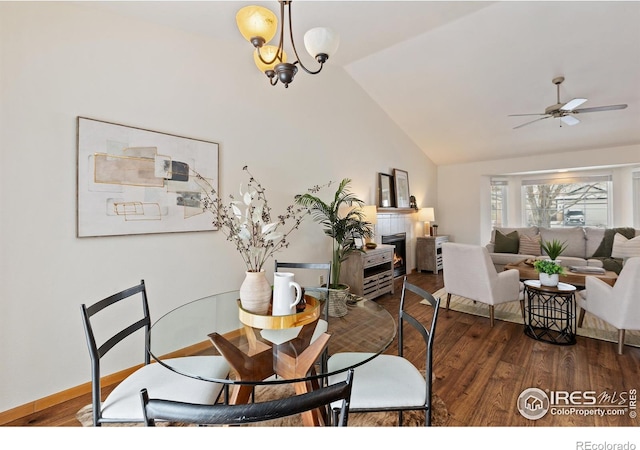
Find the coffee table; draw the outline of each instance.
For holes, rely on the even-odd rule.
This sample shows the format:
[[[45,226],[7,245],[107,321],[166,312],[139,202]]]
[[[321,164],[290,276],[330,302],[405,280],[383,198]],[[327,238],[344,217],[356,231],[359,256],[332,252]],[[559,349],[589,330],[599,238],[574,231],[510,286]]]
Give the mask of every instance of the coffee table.
[[[587,273],[583,273],[569,272],[567,268],[566,274],[559,277],[559,281],[576,286],[584,287],[585,285],[587,276],[593,276],[599,278],[613,287],[618,276],[614,271],[606,271],[604,275]],[[522,261],[505,265],[504,270],[515,269],[519,271],[521,281],[522,280],[538,279],[538,274],[532,265],[527,264],[523,259]]]

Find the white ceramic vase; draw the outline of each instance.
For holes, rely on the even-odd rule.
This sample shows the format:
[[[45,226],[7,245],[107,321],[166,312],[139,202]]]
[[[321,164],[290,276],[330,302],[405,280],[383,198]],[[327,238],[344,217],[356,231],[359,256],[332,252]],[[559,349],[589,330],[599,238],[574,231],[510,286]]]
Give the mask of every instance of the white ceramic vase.
[[[539,273],[539,280],[542,286],[554,287],[558,285],[559,281],[559,274],[551,274],[541,273],[543,272]]]
[[[245,278],[240,288],[240,300],[243,309],[256,314],[267,314],[269,309],[272,293],[271,287],[265,276],[265,270],[258,272],[247,271]]]

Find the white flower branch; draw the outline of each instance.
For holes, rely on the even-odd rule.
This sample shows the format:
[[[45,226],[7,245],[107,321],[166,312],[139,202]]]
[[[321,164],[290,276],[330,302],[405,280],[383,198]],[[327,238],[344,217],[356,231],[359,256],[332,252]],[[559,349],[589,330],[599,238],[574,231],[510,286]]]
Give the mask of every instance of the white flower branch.
[[[233,242],[245,263],[248,271],[259,271],[263,269],[266,261],[275,253],[289,246],[289,236],[293,231],[298,229],[304,217],[309,214],[309,209],[303,206],[293,204],[288,206],[283,214],[277,216],[276,220],[272,220],[272,213],[263,187],[253,176],[245,165],[243,169],[250,176],[245,191],[240,185],[239,198],[229,195],[230,201],[228,205],[224,204],[210,182],[199,174],[194,172],[195,177],[203,191],[202,205],[204,210],[213,213],[213,225],[222,231],[229,241]],[[308,191],[316,192],[322,187],[316,186]]]

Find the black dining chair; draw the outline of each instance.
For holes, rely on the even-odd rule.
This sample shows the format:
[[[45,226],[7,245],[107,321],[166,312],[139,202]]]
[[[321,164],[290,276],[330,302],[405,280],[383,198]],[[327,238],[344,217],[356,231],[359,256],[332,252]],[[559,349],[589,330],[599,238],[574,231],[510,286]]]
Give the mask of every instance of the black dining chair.
[[[146,389],[140,391],[144,421],[147,426],[155,426],[157,420],[187,424],[208,425],[239,425],[260,422],[264,422],[294,415],[320,408],[326,408],[331,404],[339,404],[337,411],[338,420],[331,422],[335,426],[347,426],[348,422],[349,404],[354,374],[352,368],[343,381],[303,394],[262,402],[232,405],[219,404],[213,405],[196,404],[149,397],[149,392],[154,392]]]
[[[431,425],[432,401],[433,345],[440,303],[440,299],[434,297],[426,291],[408,282],[405,275],[401,295],[398,319],[398,355],[382,354],[355,368],[355,377],[357,381],[354,386],[350,403],[350,412],[363,412],[398,411],[400,427],[402,424],[402,411],[421,410],[425,412],[425,425]],[[425,369],[424,373],[403,356],[404,348],[404,323],[411,325],[423,338],[425,346]],[[407,312],[406,308],[409,298],[418,302],[425,300],[433,307],[433,315],[428,327]],[[354,353],[336,353],[329,358],[328,363],[329,372],[352,366],[354,361],[362,360],[362,354]],[[329,376],[329,383],[335,383],[344,378],[343,374]]]
[[[315,263],[285,262],[275,260],[274,269],[275,272],[282,271],[282,269],[295,270],[299,269],[319,272],[324,279],[324,286],[314,287],[304,286],[312,295],[314,290],[320,293],[320,297],[324,299],[323,312],[323,318],[319,319],[311,341],[313,341],[328,330],[329,304],[329,288],[331,280],[332,263]],[[321,370],[324,374],[326,370],[328,355],[326,349],[320,357]]]
[[[144,418],[140,407],[139,396],[140,389],[147,387],[157,394],[170,399],[214,404],[218,399],[223,388],[222,384],[191,378],[173,371],[159,363],[151,363],[148,350],[149,342],[150,316],[145,283],[143,279],[139,284],[105,298],[89,306],[81,305],[82,318],[91,361],[93,424],[99,426],[104,423],[128,423],[143,422]],[[102,402],[101,377],[101,359],[118,344],[134,334],[143,339],[144,358],[142,364],[115,387],[111,393]],[[222,356],[192,356],[173,359],[167,362],[178,371],[182,367],[187,373],[199,367],[212,378],[223,379],[229,375],[229,365]]]

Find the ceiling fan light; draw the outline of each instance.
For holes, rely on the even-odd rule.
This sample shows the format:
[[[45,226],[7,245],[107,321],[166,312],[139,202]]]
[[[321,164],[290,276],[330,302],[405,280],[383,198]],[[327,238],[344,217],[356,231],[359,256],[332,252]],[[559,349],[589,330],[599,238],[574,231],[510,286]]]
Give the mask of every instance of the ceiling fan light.
[[[260,54],[258,54],[258,48],[254,52],[254,61],[256,65],[261,72],[272,71],[277,64],[286,62],[287,58],[286,54],[283,50],[281,54],[281,59],[275,58],[278,51],[278,46],[266,45],[260,48]],[[266,61],[274,61],[270,64],[266,64],[261,60],[260,55]]]
[[[572,126],[577,124],[581,122],[573,116],[562,116],[560,119],[563,123],[569,126]]]
[[[263,38],[265,43],[271,41],[277,32],[277,17],[270,9],[254,5],[241,8],[236,15],[236,20],[239,30],[245,39],[251,42],[253,38],[259,37]]]
[[[308,53],[314,58],[321,54],[327,55],[327,57],[333,55],[337,51],[339,44],[339,36],[333,29],[322,27],[317,27],[306,32],[304,36],[304,44]]]
[[[587,101],[587,99],[580,98],[576,98],[571,100],[562,106],[560,109],[564,111],[570,111],[576,108],[581,105]]]

